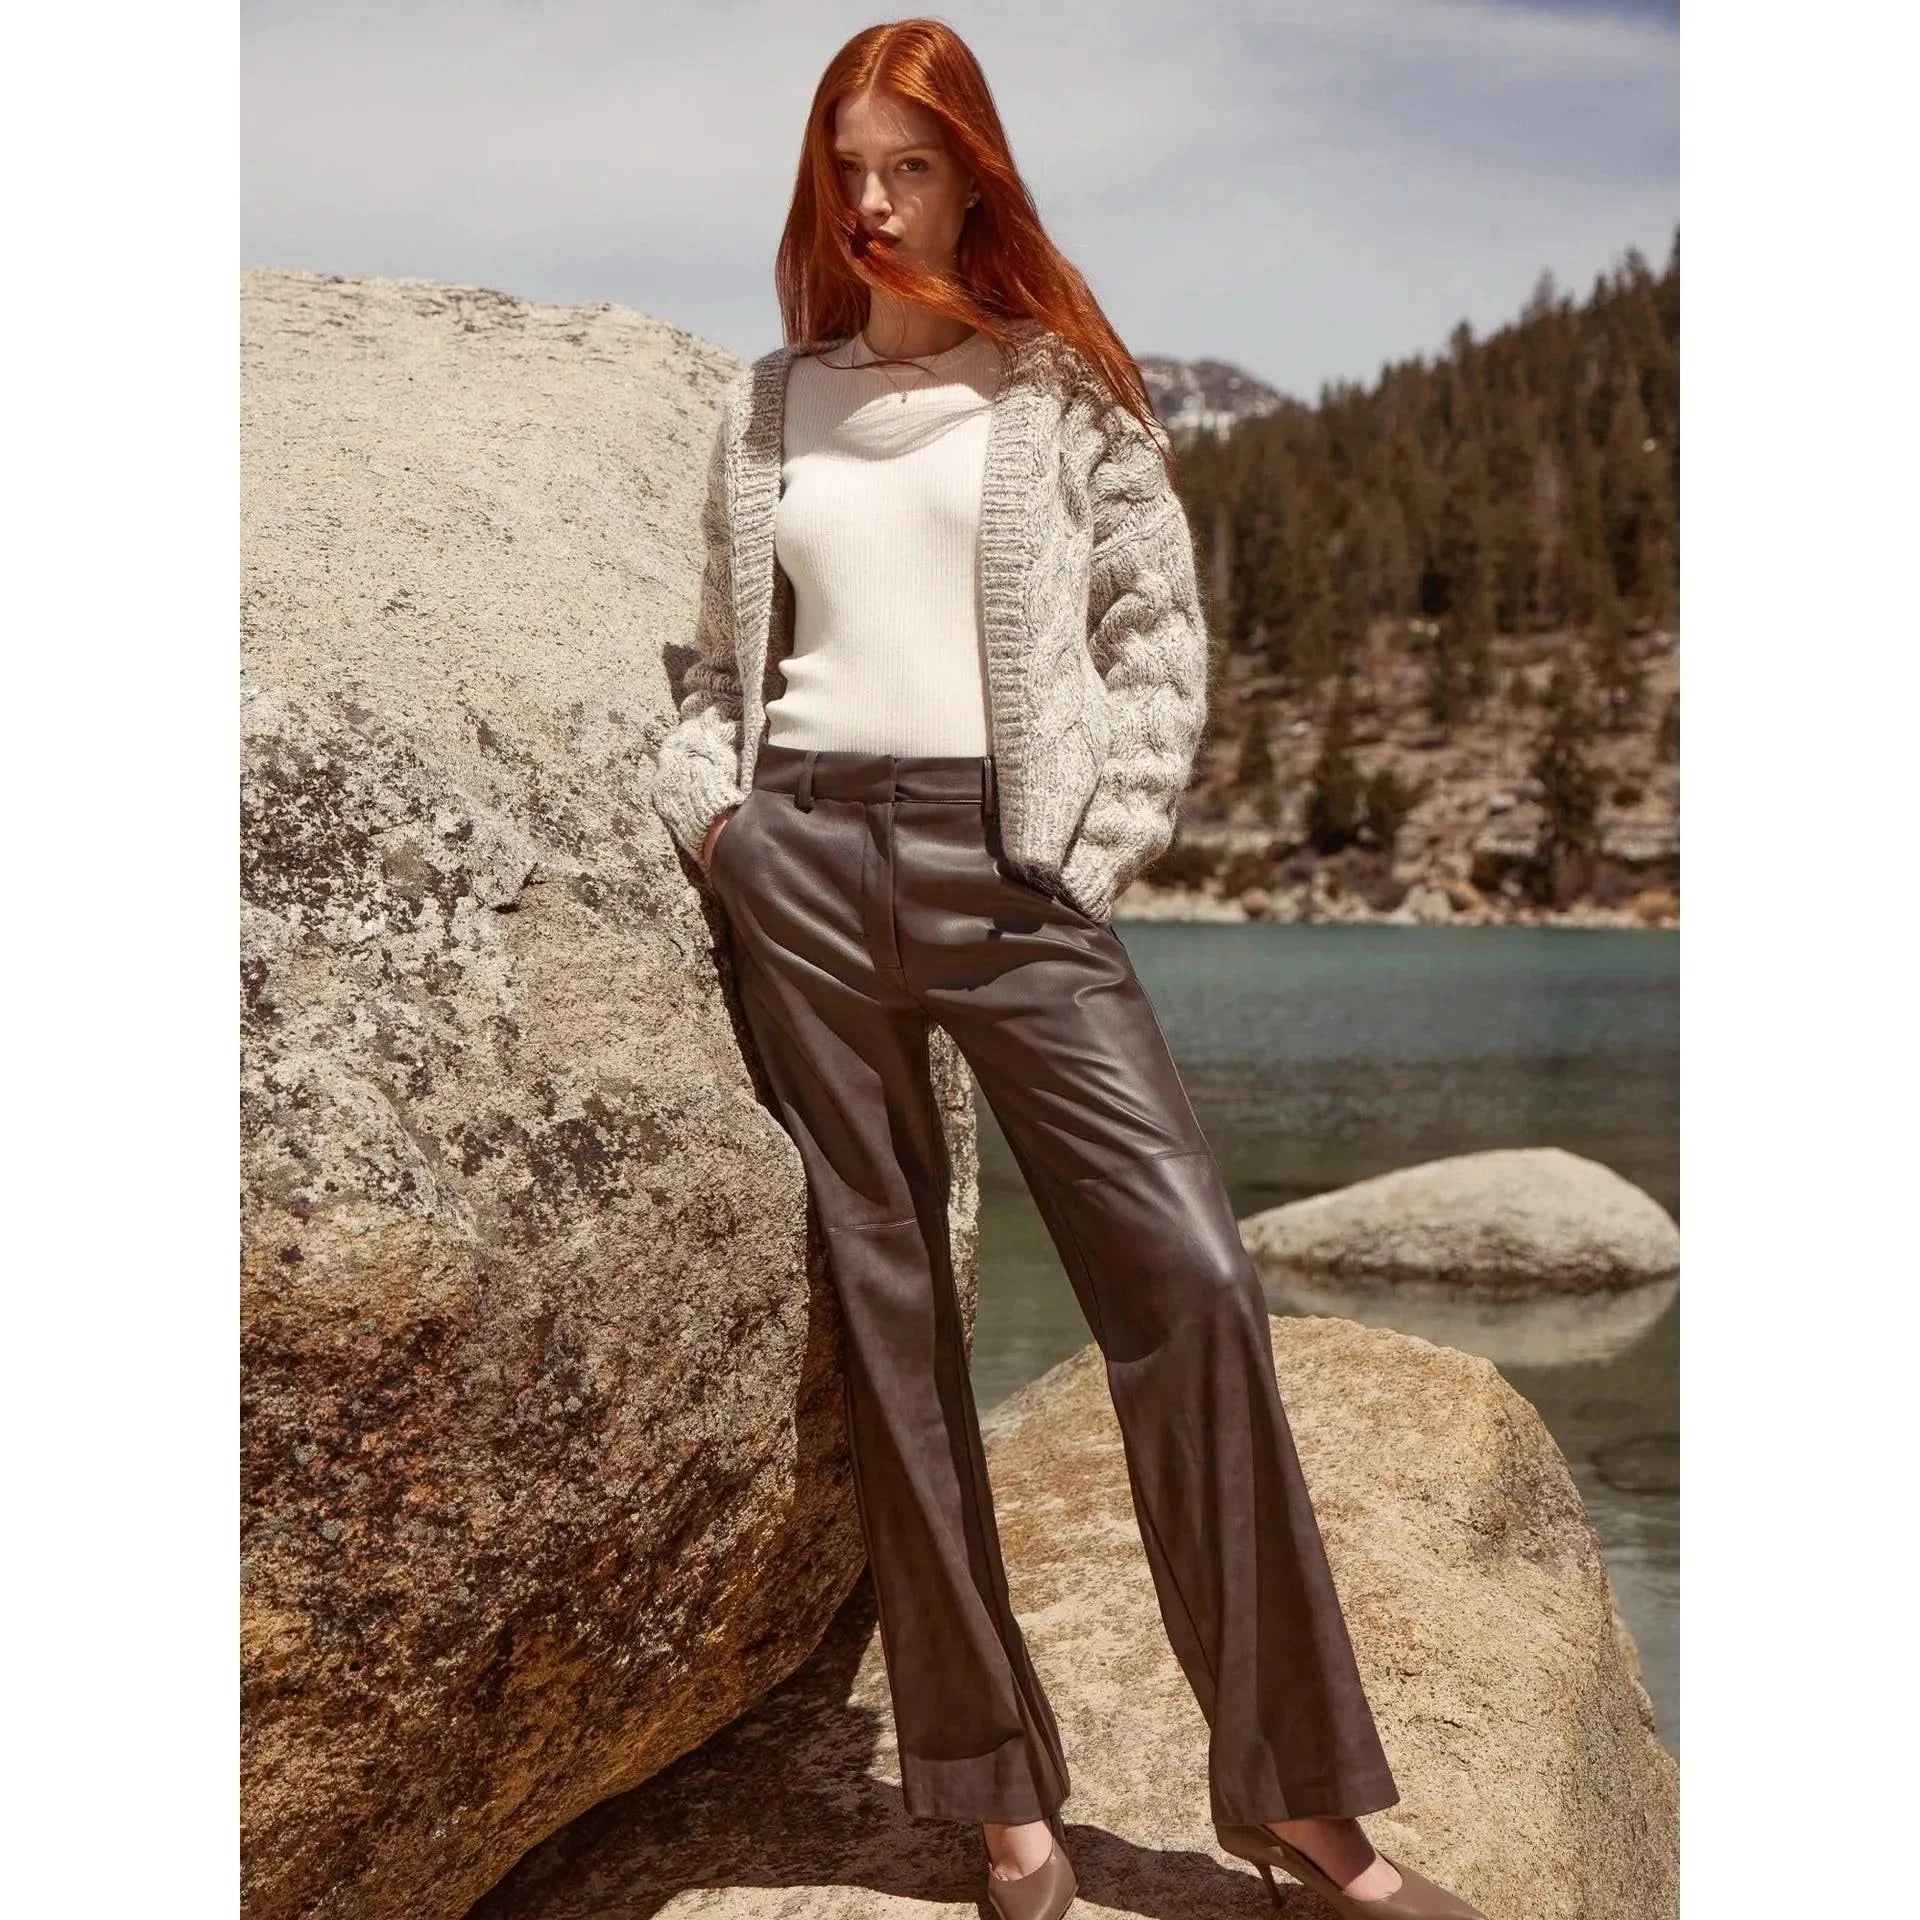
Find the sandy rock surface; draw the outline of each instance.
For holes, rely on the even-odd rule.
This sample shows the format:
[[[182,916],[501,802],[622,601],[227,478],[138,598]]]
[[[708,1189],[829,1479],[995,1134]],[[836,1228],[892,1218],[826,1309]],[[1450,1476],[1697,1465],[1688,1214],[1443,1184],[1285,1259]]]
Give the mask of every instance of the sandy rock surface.
[[[1402,1801],[1364,1821],[1375,1843],[1461,1891],[1495,1920],[1665,1920],[1677,1914],[1677,1765],[1661,1745],[1596,1540],[1564,1460],[1536,1413],[1485,1360],[1337,1318],[1272,1321],[1279,1378]],[[471,1920],[623,1920],[635,1914],[738,1920],[975,1915],[983,1865],[977,1828],[905,1817],[869,1587],[863,1579],[814,1659],[759,1707],[646,1787],[599,1808],[535,1851],[475,1909]],[[1075,1916],[1254,1916],[1274,1910],[1253,1869],[1217,1850],[1208,1817],[1206,1728],[1164,1637],[1128,1494],[1101,1358],[1090,1346],[1005,1402],[986,1419],[989,1461],[1015,1605],[1059,1718],[1074,1783],[1065,1822],[1082,1889]],[[1315,1920],[1324,1909],[1292,1889],[1287,1911]]]

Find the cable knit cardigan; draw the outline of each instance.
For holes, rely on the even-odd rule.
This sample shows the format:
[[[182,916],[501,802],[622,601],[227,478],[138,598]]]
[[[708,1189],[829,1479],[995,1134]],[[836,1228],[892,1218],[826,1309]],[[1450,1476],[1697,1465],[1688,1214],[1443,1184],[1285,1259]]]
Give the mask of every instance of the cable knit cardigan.
[[[1146,427],[1114,401],[1087,360],[1040,321],[1014,321],[1009,357],[991,406],[978,543],[988,694],[1002,845],[1015,872],[1100,922],[1110,919],[1114,897],[1169,844],[1207,717],[1208,643],[1188,521]],[[787,374],[798,348],[783,346],[753,362],[727,385],[712,450],[702,526],[707,558],[694,646],[675,725],[659,746],[652,805],[696,865],[708,825],[747,793],[792,634],[792,599],[773,557]]]

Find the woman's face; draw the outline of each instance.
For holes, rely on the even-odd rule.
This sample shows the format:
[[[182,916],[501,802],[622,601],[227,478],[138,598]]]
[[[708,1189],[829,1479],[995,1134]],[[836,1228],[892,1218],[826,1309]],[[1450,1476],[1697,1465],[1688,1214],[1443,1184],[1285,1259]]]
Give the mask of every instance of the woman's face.
[[[922,107],[882,91],[841,101],[835,119],[834,156],[844,194],[872,244],[894,246],[931,271],[950,269],[954,263],[973,184],[946,144],[943,125]]]

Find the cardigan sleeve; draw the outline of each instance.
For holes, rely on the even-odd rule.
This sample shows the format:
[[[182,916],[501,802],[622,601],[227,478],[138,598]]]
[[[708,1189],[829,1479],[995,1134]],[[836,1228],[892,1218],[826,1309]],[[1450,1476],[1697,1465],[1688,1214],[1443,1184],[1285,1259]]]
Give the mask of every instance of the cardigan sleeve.
[[[1169,845],[1207,720],[1208,636],[1187,514],[1144,427],[1119,409],[1091,483],[1094,543],[1089,600],[1089,649],[1107,690],[1108,756],[1061,873],[1062,883],[1084,909],[1105,919],[1116,896]]]
[[[721,812],[746,798],[738,779],[743,703],[736,654],[735,602],[732,587],[728,471],[729,426],[733,387],[723,397],[710,454],[700,528],[705,554],[692,662],[686,667],[676,724],[660,744],[651,801],[678,843],[698,864],[705,831]]]

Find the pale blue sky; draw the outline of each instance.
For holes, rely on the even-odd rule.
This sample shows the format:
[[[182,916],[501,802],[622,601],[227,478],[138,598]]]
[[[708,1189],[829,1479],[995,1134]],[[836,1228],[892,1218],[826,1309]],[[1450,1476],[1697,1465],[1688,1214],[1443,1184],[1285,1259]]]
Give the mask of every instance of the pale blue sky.
[[[1306,398],[1327,378],[1373,379],[1384,359],[1437,350],[1463,316],[1481,333],[1513,317],[1544,267],[1578,296],[1632,243],[1660,266],[1678,218],[1678,35],[1674,0],[1161,0],[1094,5],[969,4],[937,9],[976,49],[1049,232],[1082,269],[1133,352],[1221,357]],[[884,15],[864,7],[723,0],[635,6],[630,0],[250,0],[243,8],[243,261],[351,274],[424,275],[564,302],[603,297],[642,309],[750,356],[778,342],[771,272],[808,100],[827,57],[850,33]]]

